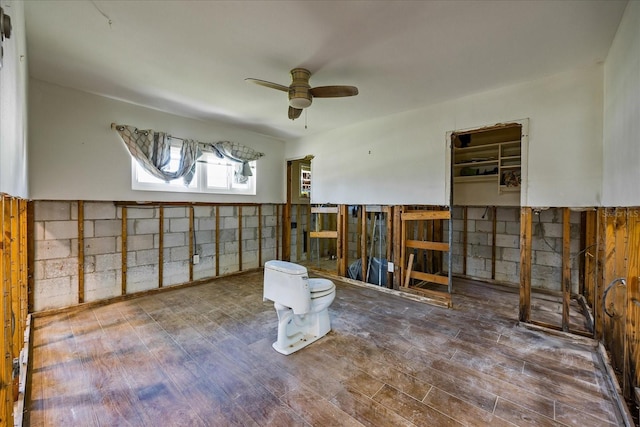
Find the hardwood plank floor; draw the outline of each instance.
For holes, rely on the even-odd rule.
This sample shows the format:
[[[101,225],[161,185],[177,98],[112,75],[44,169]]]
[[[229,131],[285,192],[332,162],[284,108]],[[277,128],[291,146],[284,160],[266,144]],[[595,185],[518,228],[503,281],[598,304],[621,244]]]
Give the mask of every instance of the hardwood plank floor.
[[[333,329],[326,337],[290,356],[280,355],[270,347],[276,336],[277,317],[272,303],[262,301],[262,272],[252,272],[207,283],[105,305],[34,318],[29,397],[24,425],[49,426],[393,426],[618,426],[622,422],[594,348],[577,341],[517,326],[518,295],[498,288],[462,280],[454,284],[453,309],[440,308],[368,288],[337,282],[337,296],[330,309]]]

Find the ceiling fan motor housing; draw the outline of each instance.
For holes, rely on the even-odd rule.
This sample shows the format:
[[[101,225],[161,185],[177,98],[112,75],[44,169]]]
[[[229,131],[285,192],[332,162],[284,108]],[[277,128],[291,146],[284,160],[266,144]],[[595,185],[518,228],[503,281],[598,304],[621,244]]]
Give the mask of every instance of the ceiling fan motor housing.
[[[310,73],[307,69],[301,68],[295,68],[291,71],[292,83],[289,87],[289,103],[291,107],[298,109],[303,109],[309,107],[312,102],[312,96],[310,92],[310,84],[309,86]]]

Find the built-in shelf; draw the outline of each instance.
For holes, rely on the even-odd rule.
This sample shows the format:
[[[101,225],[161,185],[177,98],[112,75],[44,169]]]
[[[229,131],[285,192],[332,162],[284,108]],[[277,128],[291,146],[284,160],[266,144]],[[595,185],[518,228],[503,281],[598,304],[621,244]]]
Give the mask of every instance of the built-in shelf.
[[[453,168],[454,182],[460,183],[497,181],[497,191],[519,191],[521,180],[521,149],[520,140],[481,144],[454,148],[454,157]]]

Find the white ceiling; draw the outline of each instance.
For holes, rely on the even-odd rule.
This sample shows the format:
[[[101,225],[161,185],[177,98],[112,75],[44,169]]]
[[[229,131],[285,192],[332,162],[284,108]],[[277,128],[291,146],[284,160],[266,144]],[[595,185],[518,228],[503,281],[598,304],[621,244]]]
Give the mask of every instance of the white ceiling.
[[[189,117],[220,120],[264,134],[289,139],[344,126],[451,99],[604,61],[627,1],[523,1],[82,1],[25,1],[29,66],[31,77]],[[243,81],[249,77],[290,85],[289,69],[301,66],[312,71],[311,86],[357,85],[361,94],[351,98],[315,99],[307,113],[305,130],[305,113],[295,121],[287,119],[287,94]]]

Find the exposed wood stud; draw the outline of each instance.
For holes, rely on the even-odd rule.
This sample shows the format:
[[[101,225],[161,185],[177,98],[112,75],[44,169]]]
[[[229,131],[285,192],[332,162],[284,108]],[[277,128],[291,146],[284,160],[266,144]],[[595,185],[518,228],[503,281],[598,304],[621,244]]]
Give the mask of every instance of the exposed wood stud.
[[[523,322],[529,322],[531,315],[531,284],[532,236],[532,207],[522,207],[520,221],[520,290],[519,313],[519,320]]]
[[[162,288],[163,284],[164,268],[163,270],[164,262],[164,206],[160,205],[158,208],[158,232],[159,236],[158,263],[158,288]]]
[[[35,246],[34,231],[35,229],[34,202],[30,200],[27,204],[27,214],[26,225],[27,231],[26,235],[27,253],[26,255],[27,259],[27,300],[27,312],[31,314],[34,310],[34,296],[35,272],[35,267],[34,263],[35,257]]]
[[[238,261],[239,271],[243,271],[242,250],[243,235],[242,231],[243,229],[242,218],[242,206],[238,206],[237,210],[238,214]]]
[[[84,202],[80,199],[77,203],[77,210],[78,242],[77,246],[78,252],[78,303],[83,303],[85,298],[84,279],[84,266],[85,262],[84,255]]]
[[[388,261],[392,261],[393,247],[393,222],[392,207],[386,205],[383,209],[386,219],[386,258]],[[393,284],[392,281],[393,277],[393,273],[387,271],[387,288],[393,288]]]
[[[216,277],[220,275],[220,270],[219,266],[220,258],[219,254],[220,250],[220,210],[218,205],[215,208],[215,275]]]
[[[570,312],[571,284],[571,261],[570,244],[571,240],[570,231],[570,209],[566,207],[562,209],[562,302],[562,330],[566,332],[570,331],[570,324],[569,320]]]
[[[368,258],[367,249],[367,214],[366,205],[362,205],[360,208],[360,242],[361,264],[361,268],[362,280],[366,282],[367,272]]]
[[[263,243],[262,228],[263,221],[262,214],[262,205],[258,205],[257,209],[258,223],[258,266],[260,267],[263,265],[262,260]]]
[[[497,207],[493,205],[492,210],[492,244],[491,249],[492,247],[491,270],[491,279],[495,281],[496,275],[496,253],[497,247],[496,243],[497,227]]]
[[[583,294],[592,308],[595,304],[596,263],[596,256],[597,252],[596,248],[597,244],[597,212],[594,210],[585,211],[585,237],[584,246],[581,250],[583,251],[581,258],[583,260],[584,280]]]
[[[629,257],[628,261],[627,280],[627,313],[625,333],[625,341],[627,345],[625,349],[625,357],[628,362],[625,371],[630,387],[637,391],[640,384],[640,286],[640,252],[638,249],[640,246],[640,208],[631,208],[628,214],[628,253]]]
[[[396,270],[393,276],[393,288],[397,290],[403,284],[402,275],[404,270],[403,259],[404,255],[402,251],[402,240],[403,242],[401,222],[402,206],[397,205],[393,207],[393,257]]]
[[[604,333],[604,314],[602,307],[603,294],[606,286],[605,258],[606,250],[606,208],[598,208],[596,220],[597,233],[596,262],[596,279],[594,297],[595,302],[593,307],[594,309],[595,339],[602,340]]]
[[[121,295],[126,295],[127,291],[127,207],[122,205],[121,212]]]
[[[191,206],[188,208],[189,212],[189,235],[188,239],[189,249],[189,282],[193,281],[194,277],[194,261],[193,263],[195,253],[194,248],[194,234],[195,230],[194,225],[194,208],[195,207]]]
[[[303,239],[302,233],[303,225],[302,220],[301,205],[295,205],[295,212],[296,234],[296,261],[302,261]]]
[[[281,253],[281,231],[280,233],[281,228],[281,224],[280,205],[276,205],[276,238],[275,236],[276,242],[276,259],[281,259],[280,255]]]
[[[286,204],[284,205],[282,222],[283,226],[282,233],[282,260],[287,261],[291,261],[291,231],[292,187],[292,162],[287,160],[286,175],[287,182],[286,199]]]
[[[462,274],[466,276],[467,274],[468,240],[468,207],[464,205],[463,210],[463,217],[462,252]]]

